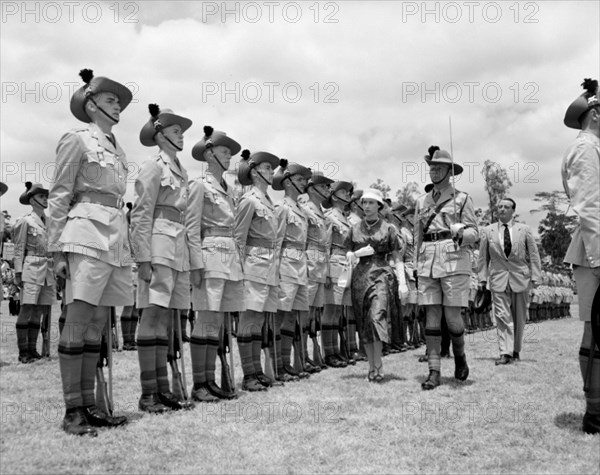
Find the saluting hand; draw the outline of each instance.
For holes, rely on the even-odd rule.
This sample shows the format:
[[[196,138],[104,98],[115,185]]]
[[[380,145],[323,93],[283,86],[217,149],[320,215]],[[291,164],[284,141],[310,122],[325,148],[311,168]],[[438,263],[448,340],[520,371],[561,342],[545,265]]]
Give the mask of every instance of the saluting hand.
[[[138,273],[138,277],[142,280],[148,283],[150,283],[152,275],[152,266],[150,262],[144,262],[139,264]]]

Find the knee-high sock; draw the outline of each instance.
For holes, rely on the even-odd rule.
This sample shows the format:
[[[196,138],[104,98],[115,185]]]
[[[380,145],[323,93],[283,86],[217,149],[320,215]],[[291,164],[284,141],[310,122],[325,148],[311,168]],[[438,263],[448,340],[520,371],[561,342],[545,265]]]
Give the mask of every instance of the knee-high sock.
[[[94,311],[90,326],[83,336],[84,338],[83,354],[81,372],[81,388],[82,402],[83,406],[90,406],[95,405],[95,382],[96,370],[99,360],[102,335],[109,331],[108,322],[109,311],[107,307],[97,307]]]
[[[593,342],[591,327],[591,322],[585,322],[584,327],[584,332],[580,348],[579,355],[580,367],[583,381],[585,385],[588,368],[588,364],[592,364],[591,373],[591,377],[589,383],[589,389],[585,392],[586,402],[586,412],[595,415],[600,415],[600,350],[596,346],[594,354],[594,358],[590,361],[589,355]]]
[[[207,340],[206,363],[206,377],[207,381],[215,381],[215,375],[216,361],[218,353],[219,342],[218,338],[208,336]]]
[[[28,343],[29,331],[29,325],[30,317],[35,307],[34,305],[26,304],[21,306],[17,319],[16,324],[17,343],[19,351],[20,356],[27,354],[29,347]]]
[[[168,337],[162,336],[157,336],[155,350],[156,379],[158,392],[165,393],[170,391],[167,366],[167,357],[169,345]]]
[[[442,338],[441,327],[442,309],[441,305],[431,305],[426,307],[426,327],[425,331],[429,370],[441,371],[440,353],[441,349],[441,336]]]
[[[84,334],[89,343],[94,344],[100,339],[102,326],[94,324],[95,307],[82,301],[76,301],[67,306],[67,313],[58,348],[59,362],[64,399],[67,410],[83,406],[82,389],[82,378],[84,343]],[[96,359],[91,370],[95,376]],[[91,335],[86,335],[89,329]]]

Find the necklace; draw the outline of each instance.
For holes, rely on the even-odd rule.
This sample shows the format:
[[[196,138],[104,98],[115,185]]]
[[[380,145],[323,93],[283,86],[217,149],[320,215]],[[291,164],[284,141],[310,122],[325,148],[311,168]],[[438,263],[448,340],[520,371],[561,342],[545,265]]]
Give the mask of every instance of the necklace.
[[[379,217],[377,217],[377,219],[371,224],[369,224],[369,223],[366,219],[364,220],[365,226],[369,231],[376,225],[377,225],[379,221]]]

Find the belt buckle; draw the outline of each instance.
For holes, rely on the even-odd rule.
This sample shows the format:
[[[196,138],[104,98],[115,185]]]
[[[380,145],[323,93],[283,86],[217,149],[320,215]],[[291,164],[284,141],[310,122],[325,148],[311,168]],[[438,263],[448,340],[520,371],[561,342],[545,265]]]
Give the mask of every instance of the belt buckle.
[[[123,197],[119,196],[117,199],[116,205],[117,209],[121,209],[123,206],[124,202]]]
[[[184,211],[180,211],[179,222],[180,224],[184,224],[185,222],[185,213]]]

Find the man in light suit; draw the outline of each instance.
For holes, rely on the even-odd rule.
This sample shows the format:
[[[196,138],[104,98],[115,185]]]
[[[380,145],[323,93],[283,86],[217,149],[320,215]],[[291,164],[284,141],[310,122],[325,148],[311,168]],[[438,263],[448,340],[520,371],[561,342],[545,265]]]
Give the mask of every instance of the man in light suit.
[[[520,358],[524,330],[528,309],[530,284],[536,287],[541,280],[541,266],[539,253],[530,228],[523,224],[514,222],[513,217],[516,207],[514,200],[505,197],[498,204],[499,221],[484,228],[481,236],[479,260],[478,265],[480,286],[485,287],[489,277],[489,283],[497,326],[497,330],[500,353],[500,358],[496,361],[496,365],[504,365]]]

